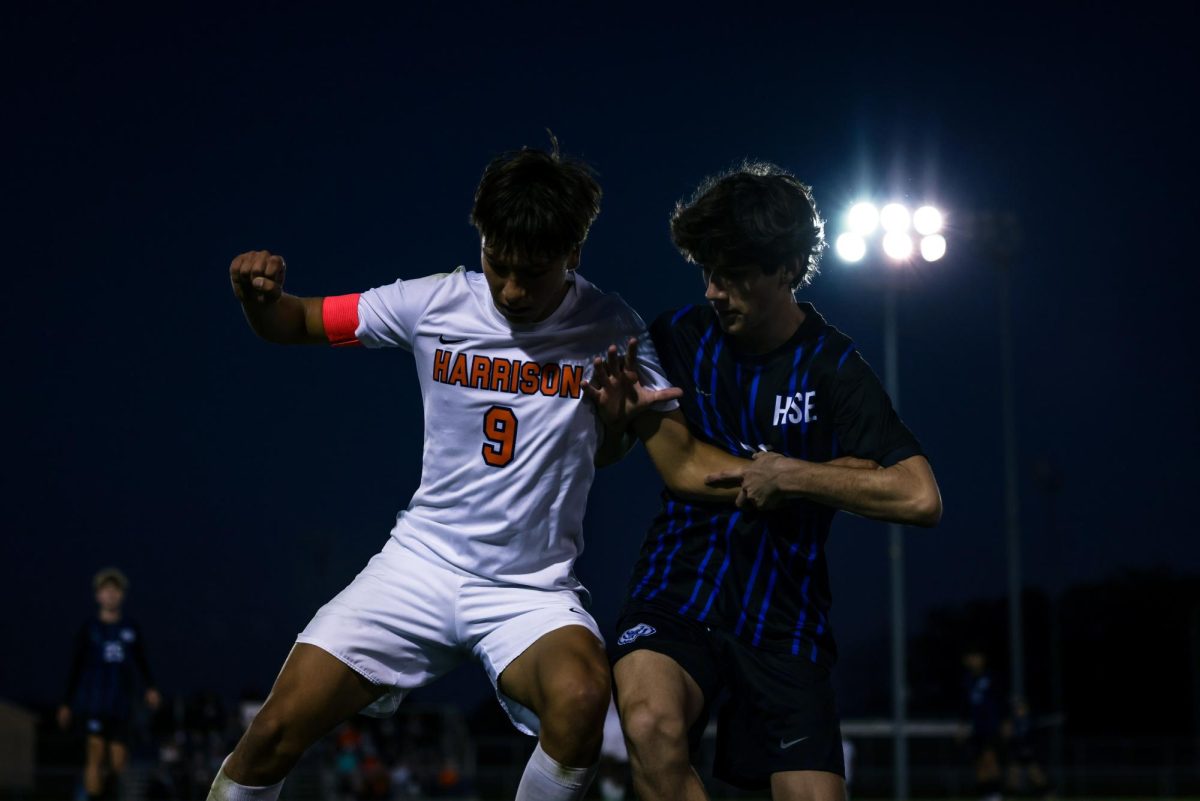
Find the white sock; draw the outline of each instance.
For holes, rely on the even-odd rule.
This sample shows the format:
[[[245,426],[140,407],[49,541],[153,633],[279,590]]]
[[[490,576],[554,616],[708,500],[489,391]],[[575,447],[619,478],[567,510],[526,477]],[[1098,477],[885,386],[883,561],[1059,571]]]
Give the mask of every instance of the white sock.
[[[583,798],[598,768],[598,762],[590,767],[582,768],[567,767],[560,764],[546,753],[539,742],[529,760],[523,774],[516,793],[515,801],[578,801]]]
[[[259,787],[242,785],[235,782],[224,773],[224,761],[221,768],[215,778],[207,797],[207,801],[277,801],[283,784],[283,780],[272,785]]]

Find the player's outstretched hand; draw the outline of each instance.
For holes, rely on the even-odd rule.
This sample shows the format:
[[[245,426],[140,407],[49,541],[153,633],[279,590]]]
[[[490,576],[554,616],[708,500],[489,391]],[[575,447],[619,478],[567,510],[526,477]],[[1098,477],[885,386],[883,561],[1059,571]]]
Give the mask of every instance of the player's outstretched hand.
[[[680,398],[684,391],[674,387],[654,391],[641,384],[637,368],[637,354],[638,340],[630,337],[624,357],[620,356],[616,345],[609,346],[606,357],[597,356],[594,360],[592,379],[583,386],[585,396],[593,402],[602,421],[609,427],[623,432],[634,418],[655,403]]]
[[[787,495],[780,486],[780,477],[787,464],[800,462],[776,453],[768,452],[758,452],[753,455],[753,460],[742,467],[709,474],[706,478],[706,484],[713,487],[724,488],[740,487],[739,492],[735,500],[736,506],[767,510],[777,507],[787,499]],[[880,465],[870,460],[846,456],[824,463],[828,465],[860,469],[878,469]]]
[[[230,266],[230,277],[234,294],[243,305],[257,304],[268,305],[278,300],[282,293],[286,269],[286,265],[283,258],[264,250],[247,252],[235,257]]]

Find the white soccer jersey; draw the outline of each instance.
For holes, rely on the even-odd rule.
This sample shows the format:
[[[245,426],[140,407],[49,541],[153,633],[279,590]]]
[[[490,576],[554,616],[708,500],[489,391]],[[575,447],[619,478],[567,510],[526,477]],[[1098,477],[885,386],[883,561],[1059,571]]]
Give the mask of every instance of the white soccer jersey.
[[[397,544],[421,557],[461,573],[536,588],[582,590],[572,566],[582,549],[582,522],[602,427],[592,404],[583,400],[582,386],[592,375],[592,359],[614,344],[623,349],[629,336],[639,337],[639,372],[643,384],[656,390],[668,386],[641,318],[617,295],[606,294],[576,274],[562,304],[544,321],[529,325],[511,323],[495,308],[484,274],[460,269],[452,273],[401,281],[356,295],[325,299],[326,332],[334,343],[404,348],[413,352],[424,402],[424,452],[421,484],[406,510],[400,512],[391,534]],[[663,412],[678,405],[673,401],[657,406]]]

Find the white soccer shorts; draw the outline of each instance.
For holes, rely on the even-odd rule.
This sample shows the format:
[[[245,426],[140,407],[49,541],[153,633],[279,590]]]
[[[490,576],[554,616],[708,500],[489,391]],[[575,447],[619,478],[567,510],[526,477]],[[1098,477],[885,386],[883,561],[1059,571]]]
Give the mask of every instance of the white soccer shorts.
[[[427,685],[471,656],[480,660],[496,690],[499,701],[518,730],[535,736],[540,726],[533,712],[500,692],[497,679],[506,667],[544,634],[569,625],[584,626],[603,643],[598,627],[574,590],[552,591],[506,584],[449,571],[408,551],[392,540],[345,589],[318,611],[296,640],[322,648],[373,683],[387,687],[388,692],[363,712],[375,716],[390,716],[410,690]]]

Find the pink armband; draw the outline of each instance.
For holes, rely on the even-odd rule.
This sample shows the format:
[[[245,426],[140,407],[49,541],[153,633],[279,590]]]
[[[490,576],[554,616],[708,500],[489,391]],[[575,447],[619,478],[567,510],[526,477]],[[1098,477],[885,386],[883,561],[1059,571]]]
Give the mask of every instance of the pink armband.
[[[361,344],[355,335],[359,324],[358,309],[359,293],[337,296],[328,296],[323,299],[322,308],[322,319],[326,337],[333,347],[354,346]]]

